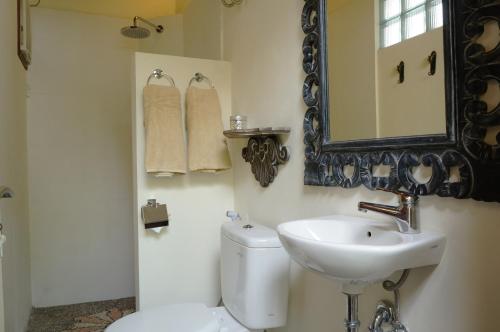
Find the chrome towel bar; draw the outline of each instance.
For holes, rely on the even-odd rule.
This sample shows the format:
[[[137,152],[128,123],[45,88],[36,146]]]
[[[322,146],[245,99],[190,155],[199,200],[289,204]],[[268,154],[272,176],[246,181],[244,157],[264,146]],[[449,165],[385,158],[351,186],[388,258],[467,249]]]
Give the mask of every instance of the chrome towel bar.
[[[168,80],[174,88],[176,86],[175,83],[175,82],[171,76],[167,74],[161,69],[155,69],[149,77],[148,76],[147,85],[151,84],[150,83],[151,79],[155,78],[159,80],[160,79],[164,78]]]
[[[207,81],[211,88],[214,88],[214,86],[211,80],[206,76],[201,73],[197,72],[199,73],[195,73],[193,77],[191,79],[189,83],[189,88],[195,80],[197,82],[199,83],[203,81]]]

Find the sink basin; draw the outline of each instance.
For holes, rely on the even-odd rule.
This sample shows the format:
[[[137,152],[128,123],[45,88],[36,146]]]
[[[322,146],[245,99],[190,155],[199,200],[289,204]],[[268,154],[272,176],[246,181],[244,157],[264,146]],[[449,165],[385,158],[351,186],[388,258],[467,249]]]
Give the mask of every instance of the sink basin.
[[[366,285],[382,280],[399,270],[439,264],[444,251],[446,239],[443,235],[430,232],[424,232],[417,234],[406,234],[400,233],[392,222],[381,222],[368,219],[338,215],[287,222],[278,225],[279,236],[285,248],[294,261],[306,268],[342,282],[344,292],[351,294],[360,294]]]

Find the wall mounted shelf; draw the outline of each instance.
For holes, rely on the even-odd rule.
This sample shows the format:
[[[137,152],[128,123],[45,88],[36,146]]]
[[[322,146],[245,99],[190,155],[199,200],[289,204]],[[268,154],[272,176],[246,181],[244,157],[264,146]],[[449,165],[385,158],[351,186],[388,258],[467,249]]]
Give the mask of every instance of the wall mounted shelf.
[[[250,163],[252,172],[262,187],[267,187],[272,183],[278,172],[278,166],[286,163],[289,159],[289,152],[288,148],[282,145],[279,136],[290,134],[290,128],[286,127],[280,127],[278,128],[259,128],[239,130],[228,130],[224,131],[224,135],[229,138],[248,138],[248,144],[242,151],[242,155],[245,161]]]

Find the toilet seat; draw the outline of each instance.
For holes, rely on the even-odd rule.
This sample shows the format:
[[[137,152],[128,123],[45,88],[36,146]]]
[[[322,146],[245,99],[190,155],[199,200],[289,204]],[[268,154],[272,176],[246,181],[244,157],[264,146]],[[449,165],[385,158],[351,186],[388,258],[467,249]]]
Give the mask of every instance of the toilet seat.
[[[122,318],[108,327],[105,332],[162,332],[219,332],[221,329],[216,317],[204,304],[176,304],[149,309],[137,312]]]

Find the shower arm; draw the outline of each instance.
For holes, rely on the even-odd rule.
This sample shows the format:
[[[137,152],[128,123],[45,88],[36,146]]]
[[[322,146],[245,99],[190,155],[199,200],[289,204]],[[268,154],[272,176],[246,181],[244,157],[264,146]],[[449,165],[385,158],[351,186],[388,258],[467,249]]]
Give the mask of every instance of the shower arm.
[[[135,16],[133,20],[133,23],[136,28],[137,24],[137,21],[140,21],[150,26],[155,28],[158,33],[164,32],[163,31],[164,29],[162,25],[157,25],[139,16]]]

